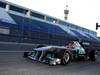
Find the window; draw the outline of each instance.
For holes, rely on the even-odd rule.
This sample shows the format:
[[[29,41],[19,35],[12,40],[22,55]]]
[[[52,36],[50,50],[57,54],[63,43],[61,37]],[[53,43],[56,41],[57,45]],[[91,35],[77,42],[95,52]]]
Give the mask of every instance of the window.
[[[15,11],[17,12],[26,14],[26,13],[29,11],[15,6],[13,6],[11,4],[10,10]]]
[[[71,24],[70,23],[70,27],[74,29],[77,29],[75,25]]]
[[[6,4],[2,2],[0,2],[0,7],[5,8],[6,6]]]
[[[82,28],[78,26],[78,30],[81,31],[82,31]]]
[[[85,28],[84,27],[84,32],[87,33],[88,33],[87,29]]]
[[[53,18],[49,17],[47,17],[47,21],[53,22],[54,23],[55,21],[55,24],[57,20]]]
[[[9,34],[10,32],[10,30],[6,28],[0,28],[0,34]]]
[[[44,19],[44,15],[39,14],[34,12],[33,12],[30,14],[34,17],[41,18],[39,19]]]
[[[84,28],[82,28],[83,33],[84,32]]]
[[[59,21],[59,24],[64,25],[68,24],[67,23],[63,21]]]

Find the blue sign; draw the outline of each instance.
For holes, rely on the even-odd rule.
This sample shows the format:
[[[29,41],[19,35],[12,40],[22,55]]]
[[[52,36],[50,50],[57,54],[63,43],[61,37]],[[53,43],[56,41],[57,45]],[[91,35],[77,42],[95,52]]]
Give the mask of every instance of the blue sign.
[[[97,24],[99,23],[96,23],[96,29],[97,31],[99,26],[100,27],[100,25]]]

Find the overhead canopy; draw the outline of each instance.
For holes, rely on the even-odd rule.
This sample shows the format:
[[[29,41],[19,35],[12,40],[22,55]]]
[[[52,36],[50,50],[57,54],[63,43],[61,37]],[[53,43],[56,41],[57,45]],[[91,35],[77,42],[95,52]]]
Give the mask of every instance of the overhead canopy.
[[[100,42],[100,39],[95,36],[91,34],[85,34],[89,37],[90,37],[91,40],[96,42]]]
[[[6,9],[0,8],[0,20],[4,22],[13,23],[11,24],[16,24],[16,23],[11,17],[5,10]]]
[[[85,34],[76,30],[71,29],[71,30],[76,36],[77,34],[77,38],[80,40],[88,40],[89,41],[90,40],[88,36]]]
[[[73,33],[70,29],[67,28],[69,27],[62,25],[56,25],[62,29],[60,30],[62,30],[66,33],[68,34],[66,35],[67,34],[64,35],[70,38],[71,41],[71,39],[76,40],[77,40],[77,35]]]
[[[70,35],[68,35],[70,38],[71,40],[72,38],[76,40],[78,39],[78,36],[70,30],[69,30],[66,32]]]

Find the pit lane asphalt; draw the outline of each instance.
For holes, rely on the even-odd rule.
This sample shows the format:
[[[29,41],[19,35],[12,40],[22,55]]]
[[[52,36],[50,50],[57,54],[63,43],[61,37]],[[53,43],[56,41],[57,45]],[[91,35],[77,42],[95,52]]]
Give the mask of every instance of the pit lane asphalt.
[[[72,62],[69,64],[65,66],[59,65],[55,66],[51,67],[53,66],[48,66],[47,64],[43,64],[38,62],[34,62],[25,58],[23,58],[23,53],[0,53],[0,75],[100,75],[100,57],[97,58],[99,59],[95,62],[87,61],[76,62]]]

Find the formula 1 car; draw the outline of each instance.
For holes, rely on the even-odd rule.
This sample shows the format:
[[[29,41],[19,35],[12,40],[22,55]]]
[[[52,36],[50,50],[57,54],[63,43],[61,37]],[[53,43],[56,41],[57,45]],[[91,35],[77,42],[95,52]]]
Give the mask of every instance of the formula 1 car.
[[[89,59],[93,61],[97,60],[96,59],[96,52],[94,51],[88,52],[78,43],[80,42],[75,41],[73,42],[68,44],[66,47],[62,46],[42,46],[44,45],[39,46],[32,51],[34,52],[24,52],[24,57],[28,58],[32,60],[37,61],[44,63],[46,63],[50,65],[54,65],[61,64],[66,65],[67,64],[72,60],[89,60]]]

